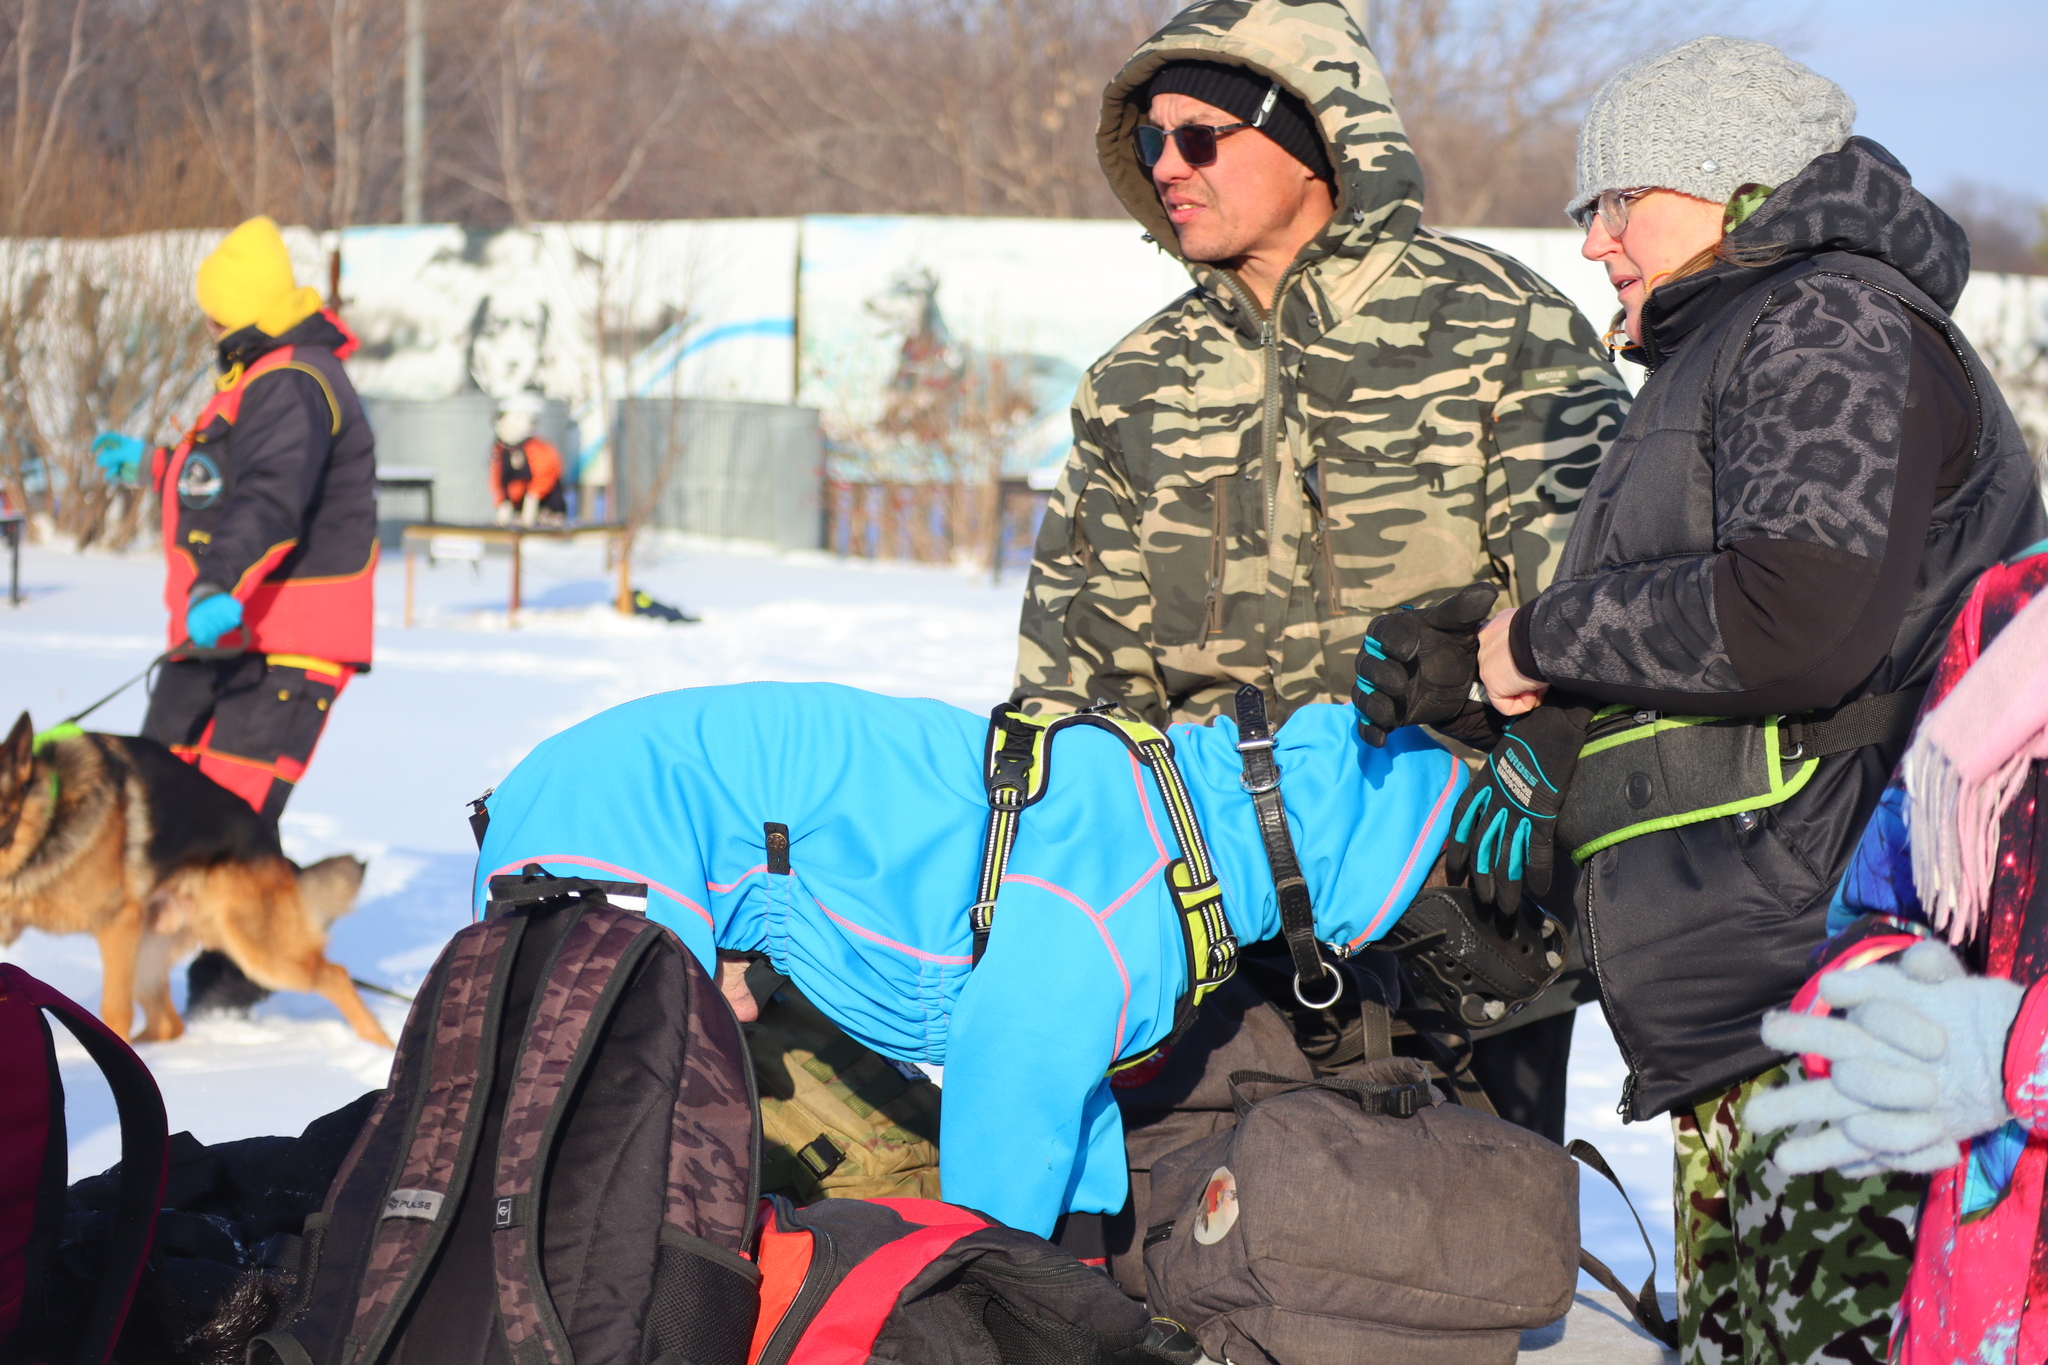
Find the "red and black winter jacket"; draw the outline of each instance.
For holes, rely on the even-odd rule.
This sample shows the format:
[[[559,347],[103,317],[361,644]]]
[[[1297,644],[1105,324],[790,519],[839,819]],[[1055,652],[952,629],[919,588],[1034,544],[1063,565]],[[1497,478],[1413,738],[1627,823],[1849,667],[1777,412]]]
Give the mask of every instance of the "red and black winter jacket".
[[[191,586],[202,580],[230,593],[244,604],[244,626],[221,641],[253,652],[302,655],[367,669],[372,655],[373,570],[376,564],[373,435],[341,363],[357,342],[333,314],[322,310],[275,339],[250,326],[221,340],[219,365],[227,378],[177,449],[158,453],[154,475],[162,506],[170,643],[186,639],[185,613]]]

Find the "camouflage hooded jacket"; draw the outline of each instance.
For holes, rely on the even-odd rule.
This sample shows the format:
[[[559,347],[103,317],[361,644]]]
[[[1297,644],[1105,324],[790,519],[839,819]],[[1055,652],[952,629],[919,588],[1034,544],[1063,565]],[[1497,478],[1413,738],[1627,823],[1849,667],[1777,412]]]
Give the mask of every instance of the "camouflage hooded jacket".
[[[1143,88],[1165,62],[1194,58],[1250,66],[1305,100],[1328,143],[1338,211],[1283,276],[1268,314],[1229,270],[1189,261],[1195,286],[1092,366],[1076,395],[1074,449],[1042,525],[1023,612],[1016,698],[1029,709],[1068,710],[1108,696],[1158,724],[1220,714],[1241,682],[1260,684],[1281,716],[1303,703],[1348,696],[1356,648],[1371,617],[1405,603],[1427,603],[1481,577],[1502,584],[1506,606],[1529,599],[1547,584],[1583,489],[1625,415],[1627,394],[1590,325],[1553,287],[1509,257],[1420,227],[1422,177],[1376,61],[1340,0],[1202,0],[1144,43],[1106,89],[1097,152],[1116,194],[1162,249],[1178,255],[1176,234],[1133,147]]]

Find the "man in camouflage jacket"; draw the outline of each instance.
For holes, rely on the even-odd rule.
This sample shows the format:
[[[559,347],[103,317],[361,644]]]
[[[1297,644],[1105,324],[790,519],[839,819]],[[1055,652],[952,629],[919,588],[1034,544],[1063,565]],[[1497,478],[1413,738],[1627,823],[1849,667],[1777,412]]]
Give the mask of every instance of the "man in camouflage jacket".
[[[1422,177],[1376,61],[1340,0],[1202,0],[1145,42],[1106,89],[1097,150],[1113,189],[1154,241],[1188,263],[1195,287],[1134,331],[1086,374],[1074,406],[1075,446],[1043,523],[1023,612],[1016,698],[1029,711],[1065,711],[1108,697],[1158,725],[1225,713],[1240,682],[1260,685],[1277,720],[1303,703],[1347,698],[1357,649],[1371,617],[1405,604],[1428,604],[1480,578],[1501,584],[1504,608],[1531,598],[1548,583],[1582,491],[1625,414],[1627,394],[1588,322],[1555,289],[1515,260],[1420,226]],[[1231,260],[1190,260],[1133,143],[1154,77],[1167,63],[1192,60],[1247,67],[1304,101],[1326,148],[1334,214],[1301,248],[1263,309]]]

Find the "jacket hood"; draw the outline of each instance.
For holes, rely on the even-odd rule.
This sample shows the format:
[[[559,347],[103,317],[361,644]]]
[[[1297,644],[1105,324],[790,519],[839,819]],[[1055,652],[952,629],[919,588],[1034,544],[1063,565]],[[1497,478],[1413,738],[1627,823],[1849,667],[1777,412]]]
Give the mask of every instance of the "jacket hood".
[[[1149,173],[1138,161],[1133,136],[1146,110],[1137,98],[1160,67],[1175,60],[1202,60],[1249,67],[1304,100],[1321,131],[1334,173],[1337,208],[1328,227],[1301,254],[1304,262],[1331,256],[1362,259],[1381,253],[1390,267],[1420,225],[1423,179],[1378,63],[1342,0],[1201,0],[1182,11],[1138,48],[1105,90],[1097,138],[1098,158],[1116,196],[1161,248],[1188,264],[1198,281],[1215,268],[1186,260],[1180,251],[1177,234],[1158,199]]]
[[[1910,174],[1885,148],[1865,137],[1851,137],[1839,150],[1821,155],[1775,191],[1726,239],[1731,246],[1782,249],[1768,271],[1723,262],[1656,290],[1645,307],[1645,354],[1652,364],[1661,363],[1683,338],[1773,271],[1833,251],[1875,258],[1899,271],[1946,312],[1952,311],[1969,276],[1970,250],[1966,233],[1952,218],[1913,187]]]

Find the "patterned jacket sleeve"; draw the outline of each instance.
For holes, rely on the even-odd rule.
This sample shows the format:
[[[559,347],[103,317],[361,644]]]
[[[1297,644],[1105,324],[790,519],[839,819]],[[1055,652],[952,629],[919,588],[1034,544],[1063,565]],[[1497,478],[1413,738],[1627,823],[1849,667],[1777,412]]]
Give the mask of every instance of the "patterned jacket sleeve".
[[[1540,293],[1531,297],[1520,341],[1510,360],[1509,380],[1493,410],[1494,460],[1487,471],[1485,529],[1489,557],[1504,570],[1509,589],[1503,607],[1532,601],[1551,582],[1575,513],[1603,453],[1619,431],[1629,407],[1627,389],[1580,312],[1561,298]]]
[[[1113,431],[1101,418],[1091,377],[1083,381],[1073,409],[1074,447],[1041,524],[1021,618],[1015,702],[1032,715],[1073,711],[1105,696],[1161,725],[1167,720],[1171,705],[1150,644],[1151,600],[1139,538],[1140,509],[1123,470]]]
[[[1930,516],[1941,453],[1935,442],[1903,441],[1914,328],[1902,304],[1859,282],[1818,276],[1781,290],[1757,324],[1719,402],[1713,439],[1716,553],[1628,565],[1553,586],[1515,620],[1510,642],[1522,671],[1592,698],[1693,714],[1748,715],[1793,712],[1837,705],[1883,657],[1902,616]]]

